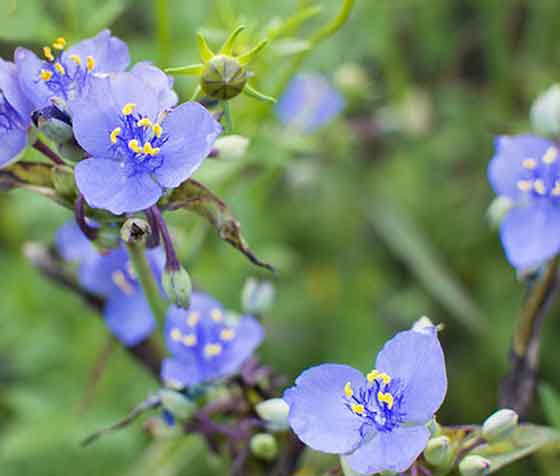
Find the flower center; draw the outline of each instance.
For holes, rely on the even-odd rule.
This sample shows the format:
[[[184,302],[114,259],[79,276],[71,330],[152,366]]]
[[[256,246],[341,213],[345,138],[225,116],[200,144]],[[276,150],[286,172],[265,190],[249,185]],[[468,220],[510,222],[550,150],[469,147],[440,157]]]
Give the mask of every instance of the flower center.
[[[534,199],[546,198],[548,199],[560,197],[560,169],[558,161],[559,157],[559,150],[555,147],[551,147],[547,149],[542,157],[528,157],[523,160],[522,164],[524,171],[517,182],[517,188],[527,196]]]
[[[353,389],[349,381],[343,389],[343,399],[348,410],[362,418],[363,422],[360,432],[364,437],[373,429],[377,431],[387,432],[400,425],[404,420],[405,415],[400,409],[402,401],[402,389],[399,379],[392,379],[388,374],[375,370],[368,374],[363,386],[357,389]]]
[[[2,91],[0,89],[0,132],[4,131],[8,131],[17,128],[23,128],[22,119],[18,113],[8,101]]]

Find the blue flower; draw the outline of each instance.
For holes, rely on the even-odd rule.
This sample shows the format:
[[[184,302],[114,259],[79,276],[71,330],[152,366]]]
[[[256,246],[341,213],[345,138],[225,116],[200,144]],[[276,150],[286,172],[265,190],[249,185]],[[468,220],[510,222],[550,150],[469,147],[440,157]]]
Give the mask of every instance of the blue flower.
[[[155,328],[156,324],[148,303],[131,267],[127,251],[124,247],[101,254],[97,250],[83,234],[74,222],[69,222],[61,228],[57,234],[56,241],[58,251],[66,261],[78,263],[78,277],[80,285],[85,289],[105,299],[105,306],[103,316],[107,326],[113,334],[126,346],[133,346],[144,340],[152,334]],[[147,251],[148,260],[156,277],[160,281],[164,263],[164,253],[159,249]]]
[[[115,214],[129,213],[147,209],[156,203],[165,189],[176,187],[189,178],[207,156],[213,143],[221,131],[221,126],[204,107],[197,103],[185,103],[166,113],[170,103],[167,77],[153,74],[140,77],[137,71],[117,74],[93,81],[89,93],[84,99],[73,104],[72,109],[74,133],[78,142],[91,157],[79,163],[75,172],[78,187],[91,207],[105,209]],[[144,69],[148,66],[142,64],[135,67]]]
[[[560,252],[560,172],[559,149],[553,142],[530,135],[501,136],[496,139],[496,151],[488,169],[489,180],[496,194],[508,198],[513,205],[501,224],[500,232],[502,243],[508,259],[515,268],[522,269],[537,266]]]
[[[21,47],[16,50],[15,58],[20,83],[23,90],[32,103],[35,110],[51,105],[53,97],[66,103],[77,99],[86,94],[93,78],[98,75],[124,71],[127,67],[130,61],[127,45],[121,40],[111,35],[110,30],[104,30],[92,38],[80,42],[65,51],[66,41],[62,38],[58,38],[51,47],[43,47],[44,59],[40,59],[31,51]]]
[[[237,372],[260,344],[264,336],[264,330],[254,317],[244,316],[237,320],[225,313],[220,303],[206,294],[195,292],[192,296],[191,306],[188,311],[174,306],[168,311],[165,329],[166,346],[174,356],[163,361],[162,378],[166,383],[176,387],[183,387],[211,381],[227,377]]]
[[[24,95],[20,88],[17,78],[16,68],[14,64],[0,59],[0,168],[7,165],[15,159],[25,147],[27,143],[27,130],[30,124],[30,115],[32,111],[32,106]]]
[[[291,81],[286,90],[280,98],[275,110],[279,118],[284,124],[307,133],[311,132],[327,123],[340,113],[344,106],[344,100],[341,94],[331,86],[327,79],[317,74],[303,74],[297,76]]]
[[[419,332],[412,330],[399,333],[386,344],[377,357],[375,368],[365,376],[350,366],[333,364],[325,364],[308,369],[297,378],[296,385],[285,392],[284,397],[290,408],[289,417],[290,426],[304,443],[315,450],[343,455],[348,465],[356,472],[367,474],[389,471],[400,472],[405,471],[425,448],[430,434],[425,425],[433,416],[442,403],[446,393],[447,383],[443,351],[438,340],[436,330],[433,328]]]

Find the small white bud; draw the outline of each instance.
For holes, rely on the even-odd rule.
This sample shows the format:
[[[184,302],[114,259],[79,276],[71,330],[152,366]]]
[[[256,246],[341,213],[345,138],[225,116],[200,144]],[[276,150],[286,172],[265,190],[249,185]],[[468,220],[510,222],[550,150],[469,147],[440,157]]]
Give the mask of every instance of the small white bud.
[[[214,144],[215,149],[218,151],[217,159],[229,161],[238,160],[244,157],[247,151],[250,142],[248,138],[238,135],[227,135],[216,140]]]
[[[536,133],[545,136],[555,136],[560,134],[560,84],[554,84],[535,99],[531,108],[531,122]]]
[[[242,293],[242,308],[245,313],[257,315],[261,314],[269,310],[275,299],[275,289],[272,283],[268,281],[260,281],[254,278],[249,278],[245,284]]]
[[[453,452],[450,440],[447,436],[439,436],[429,440],[424,452],[424,457],[428,463],[434,466],[446,466],[450,464],[453,457]]]
[[[278,446],[276,440],[272,435],[265,433],[260,433],[253,436],[250,441],[250,448],[252,453],[258,458],[262,459],[266,461],[270,461],[275,459],[278,453]]]
[[[482,426],[482,437],[489,442],[497,441],[509,437],[517,427],[519,417],[517,413],[510,409],[501,409],[490,416],[485,420]]]
[[[255,408],[258,415],[261,419],[267,423],[267,427],[272,431],[283,431],[289,428],[288,418],[289,410],[288,404],[282,398],[274,398],[258,403]]]
[[[491,465],[490,461],[483,457],[478,455],[468,455],[463,459],[459,465],[459,471],[462,476],[485,476],[489,474],[490,469]]]

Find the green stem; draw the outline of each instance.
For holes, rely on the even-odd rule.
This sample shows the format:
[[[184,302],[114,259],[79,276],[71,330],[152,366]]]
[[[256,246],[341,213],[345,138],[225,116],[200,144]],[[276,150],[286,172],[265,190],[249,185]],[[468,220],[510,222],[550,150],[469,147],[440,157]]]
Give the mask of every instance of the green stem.
[[[168,0],[157,0],[155,4],[157,23],[157,29],[159,52],[159,61],[161,65],[168,65],[170,61],[171,43],[171,37],[169,23],[169,9]]]
[[[155,317],[159,322],[163,322],[166,314],[166,306],[161,296],[159,287],[155,279],[150,266],[146,257],[144,246],[139,244],[127,244],[130,258],[135,272],[142,287],[148,303]]]
[[[331,36],[339,30],[346,22],[350,14],[354,4],[354,0],[344,0],[343,4],[336,17],[330,22],[312,35],[309,41],[314,46],[323,40]]]

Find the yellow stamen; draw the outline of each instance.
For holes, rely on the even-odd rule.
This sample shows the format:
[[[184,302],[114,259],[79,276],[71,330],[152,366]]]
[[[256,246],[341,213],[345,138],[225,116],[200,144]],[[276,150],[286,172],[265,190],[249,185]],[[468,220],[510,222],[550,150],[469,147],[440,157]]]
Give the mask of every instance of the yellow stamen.
[[[365,407],[361,404],[357,404],[353,403],[351,406],[352,411],[357,414],[360,415],[364,414],[365,412]]]
[[[557,181],[551,193],[552,193],[553,196],[560,196],[560,182],[558,181]]]
[[[527,169],[530,170],[535,169],[537,165],[537,161],[535,159],[531,158],[527,158],[522,161],[522,166]]]
[[[204,353],[206,357],[210,358],[218,355],[222,352],[222,348],[221,344],[217,343],[213,344],[209,344],[205,345],[204,349]]]
[[[193,334],[189,334],[189,335],[184,336],[183,340],[183,344],[189,347],[192,347],[196,346],[197,342],[197,336]]]
[[[227,342],[232,341],[235,337],[236,334],[234,329],[228,328],[227,329],[223,329],[220,334],[220,339]]]
[[[519,180],[517,183],[517,187],[520,191],[524,192],[528,192],[532,189],[533,185],[533,182],[530,180]]]
[[[83,63],[82,62],[80,56],[75,54],[71,54],[73,55],[69,55],[69,59],[79,66]]]
[[[391,377],[387,374],[374,369],[375,370],[373,370],[367,374],[367,379],[369,383],[373,383],[376,380],[382,380],[385,385],[389,384],[391,380]]]
[[[46,46],[44,47],[43,48],[43,52],[46,59],[52,62],[55,58],[50,47]]]
[[[65,74],[65,70],[61,63],[56,63],[55,66],[54,66],[57,72],[62,75]]]
[[[551,147],[549,148],[548,148],[544,155],[542,159],[543,163],[549,165],[553,163],[557,160],[558,155],[558,151],[555,147]]]
[[[122,271],[118,270],[112,273],[112,279],[114,283],[125,295],[131,295],[135,292],[133,288]]]
[[[193,311],[191,312],[190,312],[187,318],[187,325],[191,327],[195,327],[198,323],[200,319],[200,315],[198,312],[194,311]]]
[[[155,135],[155,136],[159,138],[162,134],[163,133],[163,129],[160,124],[156,123],[154,124],[153,124],[152,128]]]
[[[119,135],[121,134],[122,130],[120,127],[116,127],[111,133],[110,135],[111,143],[115,144],[117,141]]]
[[[350,381],[345,384],[344,391],[345,395],[347,398],[351,398],[353,396],[353,392]]]
[[[534,188],[537,193],[541,195],[544,195],[546,192],[545,184],[544,184],[543,180],[539,179],[536,179],[534,183]]]
[[[146,142],[143,147],[143,150],[144,154],[154,156],[158,154],[160,150],[159,148],[153,148],[151,144],[152,143]]]
[[[151,127],[152,125],[152,123],[150,119],[148,118],[143,118],[138,121],[137,122],[137,126],[140,127]]]
[[[214,321],[215,322],[222,322],[223,320],[223,314],[221,310],[216,308],[211,311],[211,317]]]
[[[65,38],[61,37],[58,37],[53,43],[53,47],[58,50],[62,50],[64,49],[66,45],[66,41]]]
[[[135,139],[133,139],[129,141],[128,144],[129,149],[136,153],[142,153],[142,149],[139,144],[139,141]]]
[[[183,336],[181,331],[177,328],[173,328],[171,331],[170,335],[172,339],[172,340],[177,342],[182,340]]]
[[[95,62],[93,57],[91,56],[87,56],[86,61],[87,70],[91,72],[94,68],[95,66]]]
[[[136,108],[136,104],[134,103],[126,103],[122,109],[123,116],[124,115],[128,115],[132,114],[135,108]]]
[[[52,78],[53,74],[51,71],[46,70],[42,69],[40,72],[40,76],[42,80],[47,81],[48,81]]]
[[[382,402],[386,403],[388,408],[391,410],[394,404],[394,400],[393,396],[389,393],[384,393],[380,391],[377,395],[378,402]]]

